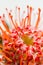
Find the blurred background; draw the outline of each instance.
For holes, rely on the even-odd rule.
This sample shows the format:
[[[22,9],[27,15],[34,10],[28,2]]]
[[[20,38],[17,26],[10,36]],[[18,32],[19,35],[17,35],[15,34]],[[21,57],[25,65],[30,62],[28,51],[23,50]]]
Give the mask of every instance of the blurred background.
[[[6,15],[6,19],[8,19],[5,8],[9,8],[8,9],[13,11],[12,15],[13,14],[15,17],[15,13],[16,9],[15,10],[16,6],[21,8],[20,11],[20,16],[22,19],[23,15],[23,11],[25,11],[25,13],[24,18],[26,15],[26,10],[27,12],[26,6],[28,5],[33,7],[33,10],[31,20],[31,25],[34,26],[35,26],[35,23],[37,18],[38,8],[42,9],[41,10],[41,19],[39,25],[39,29],[43,30],[43,0],[0,0],[0,14],[1,16],[4,12]],[[9,25],[11,28],[9,21],[10,20],[6,20],[6,21]],[[1,22],[0,21],[0,25],[4,30],[4,28]]]

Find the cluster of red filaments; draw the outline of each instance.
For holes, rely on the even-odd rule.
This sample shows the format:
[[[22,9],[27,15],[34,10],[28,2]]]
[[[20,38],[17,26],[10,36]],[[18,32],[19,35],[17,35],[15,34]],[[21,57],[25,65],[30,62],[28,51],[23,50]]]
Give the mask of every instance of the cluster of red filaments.
[[[27,10],[29,10],[31,11],[27,13],[29,14],[23,19],[21,20],[23,21],[18,23],[20,23],[20,25],[19,27],[16,20],[14,21],[13,22],[13,18],[11,14],[12,13],[9,13],[7,9],[6,9],[8,13],[8,15],[14,27],[14,28],[11,32],[10,30],[5,22],[4,18],[5,20],[5,15],[3,15],[4,19],[1,17],[0,16],[1,20],[2,23],[6,29],[7,32],[5,32],[0,26],[0,30],[2,31],[1,37],[2,35],[3,43],[3,48],[2,52],[3,58],[1,59],[5,61],[5,65],[43,65],[43,31],[37,29],[38,25],[40,21],[40,13],[41,11],[39,7],[38,12],[38,16],[37,21],[35,27],[32,27],[31,24],[31,19],[32,9],[33,11],[32,7],[27,6]],[[19,14],[20,15],[20,8],[18,8]],[[19,22],[20,21],[20,17],[19,15]]]

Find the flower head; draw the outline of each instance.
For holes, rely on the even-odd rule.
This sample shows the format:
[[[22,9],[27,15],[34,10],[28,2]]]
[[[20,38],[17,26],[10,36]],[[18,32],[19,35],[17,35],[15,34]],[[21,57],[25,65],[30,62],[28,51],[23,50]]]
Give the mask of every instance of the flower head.
[[[27,64],[25,65],[39,64],[40,61],[40,64],[43,64],[43,57],[42,59],[43,55],[43,31],[38,30],[38,26],[40,21],[40,16],[41,10],[42,9],[38,8],[38,16],[35,27],[32,27],[31,23],[31,19],[33,8],[28,6],[27,7],[27,15],[24,19],[23,17],[21,22],[20,19],[20,8],[18,8],[18,12],[19,16],[18,15],[19,25],[18,24],[17,20],[15,19],[14,21],[13,18],[12,13],[7,11],[9,10],[6,8],[6,10],[8,14],[8,16],[10,20],[9,22],[12,23],[12,24],[14,28],[11,30],[10,29],[5,21],[6,21],[5,18],[6,18],[4,13],[3,16],[0,16],[0,19],[2,23],[6,30],[5,32],[2,28],[1,26],[0,29],[2,33],[1,35],[2,39],[3,43],[2,41],[3,45],[3,53],[2,51],[3,55],[3,60],[5,60],[5,62],[7,65],[9,65],[7,64],[12,65],[10,64],[15,65],[13,64],[18,65],[23,65]],[[29,11],[30,9],[30,13]]]

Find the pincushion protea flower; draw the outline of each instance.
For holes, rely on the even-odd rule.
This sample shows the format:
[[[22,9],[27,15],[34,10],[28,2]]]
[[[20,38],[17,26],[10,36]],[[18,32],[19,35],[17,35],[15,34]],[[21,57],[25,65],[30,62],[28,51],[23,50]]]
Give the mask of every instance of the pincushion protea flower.
[[[4,61],[4,65],[43,65],[43,31],[39,30],[38,29],[38,25],[40,21],[40,14],[41,10],[39,7],[38,12],[38,16],[37,21],[35,27],[32,27],[31,22],[31,15],[33,10],[32,7],[27,6],[27,10],[30,10],[30,12],[27,11],[27,16],[25,18],[24,17],[20,23],[20,8],[18,8],[19,14],[18,12],[19,16],[18,19],[19,17],[19,24],[20,24],[19,26],[16,20],[14,22],[13,20],[13,16],[12,16],[10,11],[9,13],[7,8],[6,7],[7,12],[11,22],[12,22],[12,23],[14,27],[13,31],[12,29],[11,31],[8,26],[5,22],[5,15],[1,16],[0,15],[0,19],[6,30],[5,32],[0,26],[1,33],[2,31],[1,37],[3,42],[1,43],[3,44],[2,55],[3,56],[2,59]],[[0,48],[2,48],[1,45]]]

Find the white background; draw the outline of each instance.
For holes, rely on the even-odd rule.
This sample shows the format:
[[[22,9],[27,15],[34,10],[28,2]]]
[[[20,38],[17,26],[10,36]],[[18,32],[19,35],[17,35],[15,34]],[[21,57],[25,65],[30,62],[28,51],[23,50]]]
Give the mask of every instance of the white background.
[[[21,7],[21,14],[23,10],[26,10],[26,6],[28,5],[33,7],[34,9],[33,13],[35,13],[35,16],[32,16],[32,23],[31,23],[34,27],[35,25],[35,21],[37,14],[39,6],[41,9],[41,21],[39,25],[39,29],[40,27],[43,31],[43,0],[0,0],[0,15],[2,15],[2,13],[5,13],[5,8],[11,9],[14,10],[16,6]],[[2,27],[1,23],[0,24]]]

